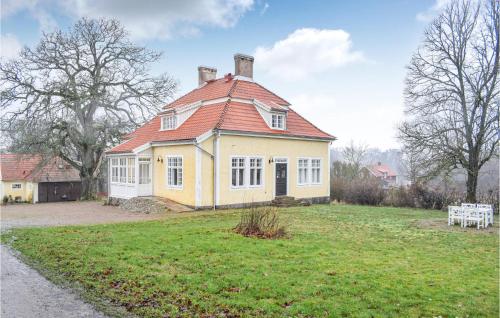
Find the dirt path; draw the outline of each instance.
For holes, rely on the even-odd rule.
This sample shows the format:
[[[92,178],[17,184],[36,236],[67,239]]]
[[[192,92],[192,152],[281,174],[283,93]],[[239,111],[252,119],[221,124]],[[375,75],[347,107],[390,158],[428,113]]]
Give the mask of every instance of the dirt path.
[[[96,311],[92,306],[81,301],[74,293],[69,290],[61,288],[48,281],[37,272],[20,261],[8,247],[0,246],[1,264],[1,286],[0,290],[1,294],[1,312],[0,316],[3,318],[31,318],[36,317],[53,318],[80,317],[105,318],[106,316]]]

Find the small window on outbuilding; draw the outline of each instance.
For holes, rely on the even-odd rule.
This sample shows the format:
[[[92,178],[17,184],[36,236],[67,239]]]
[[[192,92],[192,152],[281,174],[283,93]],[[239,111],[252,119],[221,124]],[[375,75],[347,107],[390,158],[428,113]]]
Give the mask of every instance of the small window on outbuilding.
[[[20,183],[13,183],[11,186],[12,189],[22,189],[22,184]]]

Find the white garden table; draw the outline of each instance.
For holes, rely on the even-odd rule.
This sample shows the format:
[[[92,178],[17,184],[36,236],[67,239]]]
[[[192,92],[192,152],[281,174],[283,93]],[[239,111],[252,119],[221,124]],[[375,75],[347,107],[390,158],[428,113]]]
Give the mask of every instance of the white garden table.
[[[492,224],[493,224],[493,210],[492,205],[463,203],[462,206],[449,206],[448,209],[449,214],[448,221],[448,225],[454,225],[457,220],[463,228],[471,224],[477,224],[477,228],[483,227],[485,228]]]

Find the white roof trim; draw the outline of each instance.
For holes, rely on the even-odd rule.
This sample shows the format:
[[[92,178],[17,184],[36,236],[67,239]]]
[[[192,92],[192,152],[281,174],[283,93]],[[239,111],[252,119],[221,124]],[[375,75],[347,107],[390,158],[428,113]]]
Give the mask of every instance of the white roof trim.
[[[210,130],[202,134],[196,138],[196,143],[200,143],[206,140],[212,136],[213,135],[213,131],[211,128]]]
[[[132,152],[135,154],[137,154],[150,148],[151,148],[151,143],[148,143],[144,144],[140,146],[133,149]]]

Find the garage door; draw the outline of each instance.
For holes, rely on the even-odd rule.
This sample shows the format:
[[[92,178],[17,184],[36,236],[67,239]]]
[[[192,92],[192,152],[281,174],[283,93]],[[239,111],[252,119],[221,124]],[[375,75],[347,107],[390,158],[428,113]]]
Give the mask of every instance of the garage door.
[[[38,198],[39,202],[48,202],[67,201],[71,201],[76,200],[80,198],[81,190],[81,182],[46,182],[38,184]]]

